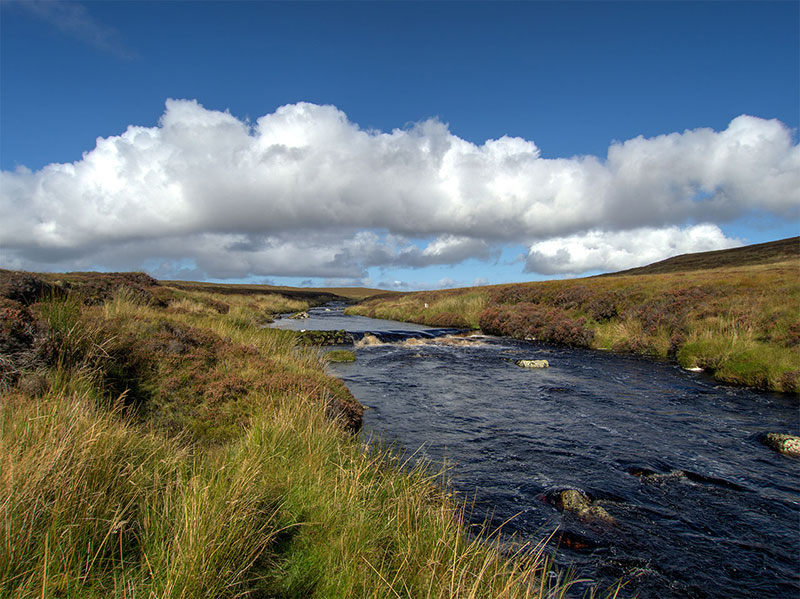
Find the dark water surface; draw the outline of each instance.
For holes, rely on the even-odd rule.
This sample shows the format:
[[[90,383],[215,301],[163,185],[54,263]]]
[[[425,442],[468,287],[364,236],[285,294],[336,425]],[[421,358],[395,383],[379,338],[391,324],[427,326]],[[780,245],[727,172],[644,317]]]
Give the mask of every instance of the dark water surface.
[[[553,552],[558,563],[575,565],[579,574],[607,584],[620,577],[633,579],[620,596],[650,598],[799,597],[800,589],[800,460],[773,452],[758,441],[763,432],[800,432],[800,415],[797,398],[718,385],[705,375],[687,372],[672,364],[596,351],[560,348],[491,337],[475,337],[450,344],[439,339],[403,341],[358,348],[356,362],[330,366],[368,410],[364,413],[364,435],[377,434],[413,453],[421,446],[427,458],[452,462],[451,481],[460,494],[476,498],[475,522],[490,516],[496,525],[514,517],[503,529],[534,542],[558,529]],[[314,309],[298,328],[319,329],[336,319],[336,327],[359,331],[419,331],[425,327],[341,315],[340,309]],[[613,517],[614,523],[581,519],[555,508],[551,497],[564,488],[582,489]],[[526,370],[507,360],[524,358],[548,359],[549,369]]]

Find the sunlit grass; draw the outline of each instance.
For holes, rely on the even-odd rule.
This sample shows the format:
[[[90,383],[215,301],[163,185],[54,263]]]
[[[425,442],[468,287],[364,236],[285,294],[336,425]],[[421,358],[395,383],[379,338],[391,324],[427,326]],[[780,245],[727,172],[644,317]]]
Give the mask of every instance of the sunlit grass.
[[[296,347],[292,332],[265,329],[241,315],[287,307],[268,298],[258,299],[183,295],[164,309],[122,289],[101,306],[84,306],[72,298],[53,298],[32,307],[49,324],[55,355],[47,368],[45,392],[34,397],[12,388],[3,394],[0,410],[0,597],[442,597],[561,597],[570,585],[553,574],[541,546],[514,546],[497,534],[467,535],[465,503],[451,496],[442,475],[421,462],[405,462],[376,442],[366,448],[329,415],[331,401],[347,402],[349,395],[341,383],[325,374],[317,349]]]
[[[463,290],[436,292],[424,292],[371,300],[347,309],[346,313],[363,315],[380,318],[425,324],[433,326],[479,329],[479,314],[487,307],[489,300],[488,293],[480,288]]]

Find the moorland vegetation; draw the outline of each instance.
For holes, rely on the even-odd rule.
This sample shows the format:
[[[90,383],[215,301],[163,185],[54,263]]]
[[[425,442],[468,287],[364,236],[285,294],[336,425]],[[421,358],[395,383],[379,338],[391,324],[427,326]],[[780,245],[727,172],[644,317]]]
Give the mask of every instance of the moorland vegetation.
[[[0,270],[0,597],[563,597],[571,585],[551,569],[541,546],[517,545],[497,531],[470,531],[468,505],[452,496],[444,473],[356,435],[363,410],[341,382],[325,373],[325,362],[350,356],[324,354],[295,332],[264,328],[271,314],[301,311],[340,295],[331,290],[283,290],[177,283],[162,284],[141,273],[43,275]],[[408,294],[388,294],[364,301],[350,310],[370,316],[476,330],[530,340],[643,354],[705,369],[722,381],[797,394],[800,368],[800,239],[679,258],[641,269],[599,277]],[[370,292],[358,290],[349,299],[360,300]]]
[[[362,409],[341,382],[327,375],[318,348],[298,345],[293,332],[262,328],[269,314],[308,309],[309,300],[272,293],[231,294],[162,285],[143,274],[33,275],[3,271],[0,280],[0,597],[160,598],[315,597],[561,597],[570,586],[549,570],[541,547],[517,546],[496,534],[468,534],[465,503],[453,498],[441,473],[356,436]]]
[[[681,256],[631,271],[587,278],[478,287],[375,297],[348,309],[350,313],[437,326],[458,327],[527,340],[632,353],[673,360],[686,368],[701,368],[720,381],[767,390],[794,393],[800,392],[800,237],[742,248]]]

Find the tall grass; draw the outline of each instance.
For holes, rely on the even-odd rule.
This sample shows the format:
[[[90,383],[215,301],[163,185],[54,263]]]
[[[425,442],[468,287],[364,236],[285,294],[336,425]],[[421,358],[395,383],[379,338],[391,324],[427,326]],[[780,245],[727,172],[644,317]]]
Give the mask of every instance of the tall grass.
[[[476,329],[480,329],[479,316],[489,303],[488,292],[482,289],[465,289],[461,290],[434,292],[424,292],[413,294],[399,295],[367,301],[347,309],[347,313],[438,326]]]
[[[83,395],[55,394],[32,402],[19,396],[7,397],[0,408],[0,464],[0,492],[4,498],[2,506],[2,550],[0,554],[0,587],[4,596],[54,596],[60,593],[70,596],[101,596],[121,582],[117,579],[137,562],[137,540],[139,515],[160,492],[153,484],[158,472],[172,468],[179,453],[166,450],[165,443],[127,427],[116,414],[99,408],[94,399]]]
[[[341,383],[327,376],[315,351],[295,348],[291,333],[244,325],[216,310],[188,310],[189,295],[166,309],[146,304],[122,290],[100,307],[85,307],[71,299],[52,299],[33,307],[47,322],[55,349],[44,392],[33,397],[15,388],[4,393],[0,406],[0,597],[561,597],[570,584],[549,573],[542,547],[520,546],[509,556],[509,543],[498,534],[468,535],[463,504],[452,499],[438,474],[419,464],[402,463],[395,453],[372,444],[369,450],[331,418],[327,402],[343,393]],[[227,306],[238,305],[225,295]]]
[[[0,588],[5,596],[107,596],[212,597],[234,596],[237,588],[251,585],[253,563],[266,551],[276,531],[271,525],[277,506],[272,495],[264,490],[265,471],[258,454],[237,452],[221,457],[210,455],[200,459],[183,447],[163,438],[143,433],[113,413],[101,409],[88,397],[58,395],[31,405],[20,398],[2,408],[2,475],[4,544],[0,553]]]

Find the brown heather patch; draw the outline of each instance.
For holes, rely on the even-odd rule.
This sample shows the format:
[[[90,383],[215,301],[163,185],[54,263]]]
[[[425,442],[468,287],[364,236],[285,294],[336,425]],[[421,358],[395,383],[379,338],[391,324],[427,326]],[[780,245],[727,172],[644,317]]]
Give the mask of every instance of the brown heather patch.
[[[490,307],[479,314],[479,322],[482,330],[489,334],[510,336],[516,338],[543,341],[574,347],[588,347],[594,336],[594,332],[586,327],[584,318],[570,318],[564,310],[543,306],[533,303],[521,303],[510,307],[506,306]]]
[[[317,361],[306,363],[287,360],[286,356],[265,354],[254,345],[239,343],[203,328],[162,320],[136,351],[133,360],[148,363],[141,385],[146,391],[146,403],[143,409],[149,421],[183,434],[189,431],[193,439],[200,441],[219,441],[245,430],[251,413],[257,406],[286,395],[299,395],[320,405],[337,404],[341,413],[349,417],[343,424],[356,431],[360,426],[361,408],[341,381],[331,378],[320,369]],[[261,331],[261,335],[270,336],[273,331]]]
[[[81,300],[87,305],[99,305],[113,297],[120,288],[125,288],[139,302],[162,306],[166,305],[164,298],[165,294],[157,280],[143,273],[68,273],[50,274],[0,270],[0,297],[8,298],[29,305],[52,296],[64,297],[70,295]]]
[[[247,399],[252,391],[265,391],[264,381],[245,376],[258,371],[259,355],[255,348],[233,343],[209,331],[164,320],[146,324],[137,332],[139,337],[144,336],[147,340],[135,347],[127,361],[138,365],[136,386],[143,392],[138,401],[140,417],[158,426],[200,442],[220,442],[245,429],[254,404]]]
[[[22,370],[31,365],[35,355],[35,341],[38,333],[36,324],[29,310],[16,302],[10,302],[4,307],[0,307],[0,391],[10,387],[16,382]]]

